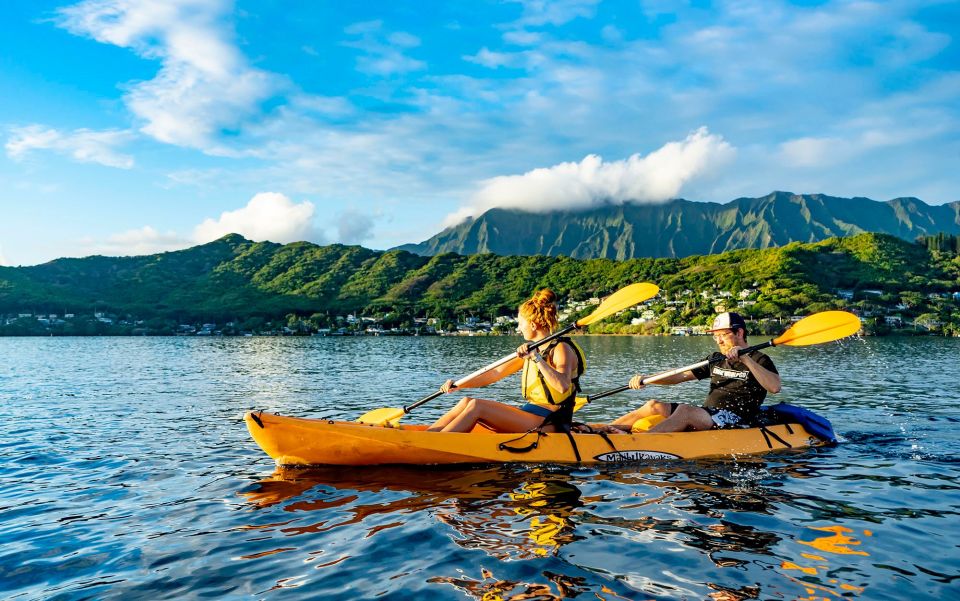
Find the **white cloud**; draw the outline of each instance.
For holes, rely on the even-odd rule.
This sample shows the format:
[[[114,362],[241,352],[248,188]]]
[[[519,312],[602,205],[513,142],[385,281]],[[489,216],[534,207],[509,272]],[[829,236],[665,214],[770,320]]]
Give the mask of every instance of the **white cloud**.
[[[270,192],[256,194],[243,208],[224,212],[216,219],[208,218],[194,228],[192,233],[184,235],[172,230],[162,232],[149,225],[111,235],[104,240],[88,237],[78,241],[84,254],[100,254],[112,256],[144,255],[181,249],[210,242],[230,233],[236,233],[255,241],[269,241],[283,243],[305,240],[323,242],[313,223],[316,208],[309,202],[295,203],[283,194]],[[362,239],[372,226],[372,220],[365,225],[360,217],[348,230]],[[345,222],[341,217],[341,230]]]
[[[629,201],[652,203],[665,201],[676,197],[687,183],[710,173],[732,160],[736,150],[721,137],[709,133],[706,128],[700,128],[680,142],[671,142],[645,156],[635,154],[624,160],[607,162],[597,155],[589,155],[578,163],[568,162],[546,168],[535,169],[522,175],[497,177],[487,180],[473,197],[470,204],[447,217],[444,224],[449,226],[494,207],[515,208],[535,212],[582,209],[606,203],[621,203]]]
[[[406,56],[403,51],[420,46],[420,39],[406,32],[385,33],[381,20],[356,23],[344,29],[345,33],[360,38],[344,43],[345,46],[361,50],[364,54],[357,58],[357,69],[370,75],[387,76],[415,71],[424,70],[427,66],[425,62]]]
[[[256,241],[267,240],[282,243],[313,239],[317,237],[313,224],[315,209],[314,205],[307,201],[296,204],[283,194],[272,192],[263,192],[254,196],[245,207],[234,211],[223,212],[218,219],[207,219],[195,228],[193,238],[198,243],[209,242],[230,233],[235,233]]]
[[[834,129],[839,133],[832,136],[795,138],[782,143],[779,147],[781,160],[788,166],[802,168],[820,168],[833,167],[883,148],[901,148],[943,135],[948,135],[954,126],[950,124],[947,116],[935,123],[928,117],[919,116],[915,119],[889,117],[894,114],[903,117],[913,111],[902,113],[888,109],[881,112],[881,116],[871,115],[871,108],[867,107],[859,117],[850,121],[837,124]]]
[[[542,41],[543,37],[540,33],[523,30],[516,30],[503,33],[503,40],[508,43],[521,46],[534,46],[538,44]]]
[[[550,25],[557,26],[563,25],[577,18],[593,18],[596,13],[596,7],[600,4],[600,0],[512,0],[523,5],[523,15],[519,21],[521,25],[538,26]]]
[[[826,137],[822,138],[804,137],[784,142],[780,148],[783,159],[789,164],[798,167],[814,167],[829,164],[837,160],[839,156],[846,156],[848,152],[847,145],[842,139]]]
[[[9,158],[20,159],[33,150],[49,150],[70,156],[77,161],[87,163],[96,163],[106,166],[130,170],[134,165],[134,160],[131,156],[117,152],[114,148],[129,142],[132,137],[129,132],[116,130],[96,131],[85,129],[79,129],[69,133],[65,133],[38,125],[33,125],[11,129],[11,136],[4,147]]]
[[[388,40],[391,45],[407,48],[412,48],[420,46],[421,42],[419,38],[406,32],[396,32],[388,35]]]
[[[518,64],[518,59],[519,55],[515,53],[494,52],[483,46],[474,56],[464,56],[463,59],[469,62],[490,68],[506,67],[510,67]]]
[[[227,154],[226,150],[215,143],[216,135],[224,130],[238,128],[245,119],[256,114],[260,103],[268,98],[279,85],[279,79],[271,74],[250,67],[228,38],[228,29],[220,22],[233,4],[224,0],[173,0],[162,2],[147,0],[87,0],[60,10],[60,25],[75,34],[88,36],[100,42],[131,49],[144,58],[161,60],[162,66],[157,76],[150,81],[130,84],[126,102],[135,115],[146,121],[141,131],[162,142],[204,149],[209,152]]]
[[[343,212],[340,216],[338,222],[338,240],[343,243],[348,244],[358,244],[372,237],[372,232],[374,224],[374,220],[371,216],[354,211],[349,210]]]
[[[624,39],[624,34],[622,30],[613,25],[607,25],[602,28],[601,33],[602,38],[608,43],[616,45],[622,43]]]
[[[315,114],[323,118],[342,118],[354,115],[357,109],[345,99],[340,97],[330,97],[302,94],[297,94],[290,97],[288,106],[290,111],[296,111],[304,115]],[[288,113],[287,107],[278,110],[281,117]]]
[[[161,232],[150,226],[144,226],[137,229],[133,229],[109,236],[105,241],[98,241],[91,239],[86,239],[81,241],[89,253],[115,256],[142,255],[181,249],[190,245],[192,240],[179,235],[173,231]]]
[[[2,246],[0,246],[0,266],[9,266],[9,264],[3,253]]]
[[[909,3],[849,2],[818,4],[720,2],[705,10],[698,5],[647,0],[641,4],[654,24],[635,24],[589,2],[556,3],[528,2],[508,8],[520,21],[488,24],[490,29],[461,39],[460,56],[475,63],[520,70],[483,73],[469,66],[458,73],[449,59],[438,72],[416,59],[437,55],[429,28],[392,33],[389,22],[371,21],[344,28],[346,45],[357,49],[357,66],[376,75],[403,75],[390,79],[353,77],[318,91],[343,97],[314,97],[274,76],[250,68],[233,39],[229,2],[83,2],[74,8],[85,16],[71,30],[163,62],[155,81],[129,85],[126,102],[169,139],[209,141],[205,150],[226,154],[215,139],[256,160],[179,163],[170,177],[182,185],[222,188],[227,179],[240,190],[270,189],[262,183],[281,181],[291,197],[308,197],[318,206],[347,199],[378,204],[399,221],[376,232],[380,247],[410,240],[383,239],[421,223],[421,240],[439,227],[429,216],[449,214],[453,197],[479,212],[497,200],[463,188],[482,180],[476,191],[531,187],[539,173],[559,179],[566,165],[579,193],[590,199],[600,185],[579,181],[590,169],[607,174],[616,166],[629,173],[630,158],[609,163],[591,155],[624,159],[651,140],[668,140],[705,122],[738,146],[738,160],[722,179],[682,183],[683,196],[700,200],[723,200],[781,189],[888,196],[912,192],[910,186],[939,185],[935,199],[955,200],[956,179],[951,170],[957,139],[957,81],[944,50],[943,26],[923,17],[925,10]],[[230,72],[258,74],[239,105],[212,103]],[[257,113],[256,92],[275,89],[285,96],[267,115]],[[306,42],[324,57],[331,39],[290,39],[292,50]],[[906,144],[906,125],[933,133]],[[901,167],[908,154],[914,162],[912,179],[905,181]],[[251,37],[250,52],[270,52]],[[208,39],[208,52],[186,51],[201,46],[199,38]],[[114,8],[115,16],[100,14],[92,8]],[[180,22],[184,36],[174,39],[175,22]],[[264,64],[278,65],[277,57],[264,55]],[[337,216],[325,220],[334,236]],[[580,25],[588,25],[594,34],[583,37]],[[579,19],[570,30],[555,25]],[[902,146],[879,143],[895,136]],[[152,85],[169,91],[169,102]],[[866,115],[872,123],[853,123]],[[883,115],[899,123],[883,124]]]

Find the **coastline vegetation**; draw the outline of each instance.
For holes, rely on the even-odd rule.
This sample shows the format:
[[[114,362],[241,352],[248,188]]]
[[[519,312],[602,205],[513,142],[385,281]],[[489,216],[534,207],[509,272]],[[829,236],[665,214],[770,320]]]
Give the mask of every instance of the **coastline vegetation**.
[[[757,333],[779,333],[790,318],[830,309],[849,309],[862,316],[868,334],[894,333],[960,335],[960,238],[942,233],[912,242],[882,234],[863,234],[808,244],[792,243],[778,248],[741,250],[675,259],[574,259],[567,257],[440,254],[429,258],[399,250],[376,251],[357,246],[255,243],[234,234],[187,250],[138,257],[62,259],[34,267],[0,267],[0,335],[347,334],[366,331],[380,334],[470,330],[511,333],[514,325],[498,317],[514,315],[516,306],[536,288],[551,287],[565,303],[571,321],[589,310],[590,299],[604,296],[632,282],[649,281],[661,286],[659,297],[590,328],[591,333],[628,334],[695,333],[720,310],[737,310],[750,319]]]

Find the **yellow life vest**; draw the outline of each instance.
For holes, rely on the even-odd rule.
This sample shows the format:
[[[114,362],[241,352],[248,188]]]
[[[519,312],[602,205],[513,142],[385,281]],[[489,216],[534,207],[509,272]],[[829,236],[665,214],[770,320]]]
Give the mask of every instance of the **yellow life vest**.
[[[547,407],[551,409],[573,399],[580,390],[579,379],[585,371],[585,361],[582,349],[568,337],[560,337],[550,344],[544,355],[548,362],[557,343],[565,342],[573,348],[578,361],[577,372],[573,378],[570,388],[565,392],[555,389],[546,382],[535,363],[530,358],[524,361],[521,383],[521,393],[523,398],[530,403]]]

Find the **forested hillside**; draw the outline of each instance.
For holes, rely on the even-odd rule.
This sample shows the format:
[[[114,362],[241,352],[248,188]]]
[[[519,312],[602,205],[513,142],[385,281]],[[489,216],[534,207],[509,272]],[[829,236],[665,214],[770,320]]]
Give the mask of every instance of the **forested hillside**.
[[[678,259],[580,260],[567,257],[440,254],[429,258],[402,251],[375,252],[358,246],[254,243],[235,234],[188,250],[139,257],[64,259],[33,267],[0,268],[0,333],[27,332],[21,316],[110,315],[149,328],[170,328],[170,324],[198,322],[239,323],[250,319],[307,321],[315,327],[335,325],[337,316],[348,314],[389,317],[389,322],[403,324],[418,316],[449,320],[471,315],[489,317],[514,313],[516,306],[538,288],[551,287],[563,300],[576,301],[605,295],[631,282],[650,281],[660,285],[659,310],[644,331],[668,331],[671,326],[706,322],[720,303],[756,319],[777,318],[831,308],[853,308],[868,316],[900,315],[902,322],[919,320],[938,333],[960,330],[957,297],[960,290],[960,263],[948,237],[913,243],[888,235],[863,234],[810,244],[793,243],[779,248],[737,251]],[[629,313],[604,325],[628,323]]]

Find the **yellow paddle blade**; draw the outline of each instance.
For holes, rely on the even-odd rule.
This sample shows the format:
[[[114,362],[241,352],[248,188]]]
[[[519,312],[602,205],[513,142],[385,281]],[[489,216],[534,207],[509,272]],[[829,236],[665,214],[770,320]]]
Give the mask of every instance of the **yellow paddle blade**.
[[[856,315],[845,311],[826,311],[811,315],[800,320],[773,341],[774,345],[784,345],[799,346],[817,344],[837,340],[857,333],[861,328],[861,321]]]
[[[360,423],[375,425],[390,425],[395,426],[405,414],[403,408],[378,408],[361,415],[356,421]]]
[[[660,291],[657,285],[650,283],[637,283],[626,286],[605,299],[600,304],[594,312],[576,322],[577,327],[582,327],[601,320],[613,314],[654,297]]]
[[[578,411],[583,407],[587,405],[589,401],[588,397],[584,396],[576,396],[575,401],[574,412]]]

